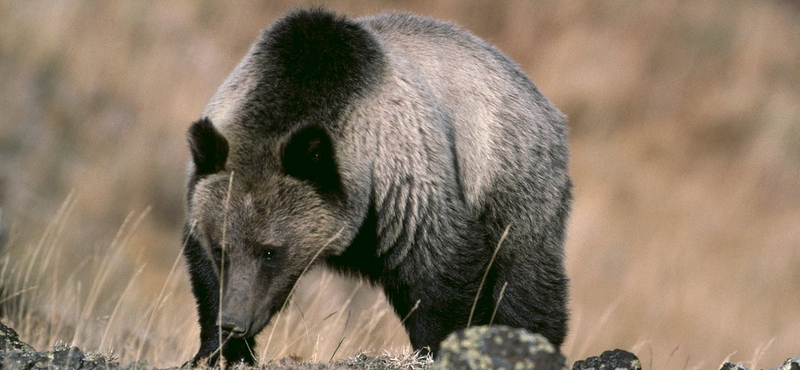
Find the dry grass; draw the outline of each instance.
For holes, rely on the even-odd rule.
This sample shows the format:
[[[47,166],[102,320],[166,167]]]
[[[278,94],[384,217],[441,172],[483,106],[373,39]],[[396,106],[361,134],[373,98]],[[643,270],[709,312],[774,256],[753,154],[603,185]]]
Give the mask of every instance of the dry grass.
[[[158,285],[144,286],[148,280],[141,277],[152,271],[145,262],[126,261],[121,257],[137,247],[130,242],[147,213],[130,216],[119,229],[115,238],[101,254],[89,256],[82,264],[74,268],[64,265],[59,239],[75,202],[69,198],[38,244],[28,246],[19,258],[3,260],[2,286],[6,289],[3,321],[18,330],[22,339],[38,349],[47,349],[59,344],[76,344],[83,348],[113,354],[125,363],[143,359],[160,366],[174,366],[191,358],[197,349],[199,332],[188,280],[178,248],[169,272],[158,276],[164,279]],[[363,351],[379,352],[390,348],[401,357],[411,359],[408,352],[407,339],[398,321],[382,297],[363,293],[366,289],[363,283],[345,284],[326,271],[312,270],[302,280],[289,305],[259,337],[258,355],[264,362],[287,357],[317,362],[352,356]],[[87,277],[88,286],[78,277]],[[331,295],[331,291],[344,293]]]
[[[727,358],[754,366],[776,366],[800,348],[800,195],[800,9],[795,1],[724,0],[636,2],[614,1],[456,1],[358,2],[344,0],[323,2],[332,8],[355,16],[393,8],[454,20],[493,42],[519,62],[543,90],[570,118],[576,198],[568,235],[567,260],[572,282],[572,330],[564,349],[572,360],[617,347],[634,350],[648,368],[713,368]],[[211,2],[0,2],[0,219],[9,252],[3,265],[5,282],[26,314],[4,318],[38,349],[63,341],[117,352],[124,361],[140,356],[159,365],[177,365],[189,358],[198,345],[193,303],[180,251],[184,164],[189,155],[183,138],[186,129],[262,27],[295,5],[278,1],[231,4]],[[317,271],[305,279],[267,346],[258,349],[263,359],[287,355],[319,360],[352,355],[365,348],[401,350],[407,341],[397,319],[376,291]]]

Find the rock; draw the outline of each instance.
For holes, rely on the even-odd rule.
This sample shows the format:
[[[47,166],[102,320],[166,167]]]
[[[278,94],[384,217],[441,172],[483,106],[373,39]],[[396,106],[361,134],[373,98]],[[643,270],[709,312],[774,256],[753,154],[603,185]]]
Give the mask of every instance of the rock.
[[[576,361],[573,366],[572,370],[641,370],[641,364],[637,356],[632,353],[618,349],[611,351],[605,351],[598,357],[591,357],[581,361]]]
[[[531,333],[523,329],[516,329],[504,326],[482,326],[465,329],[451,334],[441,343],[439,357],[434,363],[433,369],[499,369],[514,370],[518,369],[557,370],[566,370],[565,359],[561,353],[541,335]]]
[[[101,370],[118,368],[117,364],[110,361],[105,357],[100,355],[84,354],[78,347],[58,347],[50,351],[18,351],[0,352],[0,366],[3,370],[10,369],[37,369],[41,368],[56,369],[94,369]]]
[[[800,370],[800,356],[799,356],[788,359],[780,369],[783,370]]]
[[[20,341],[17,333],[12,329],[0,323],[0,352],[21,351],[34,351],[34,349],[27,344]]]
[[[800,370],[800,356],[787,359],[782,366],[766,369],[767,370]],[[727,362],[721,366],[720,370],[750,370],[741,363],[735,364]]]
[[[735,364],[727,362],[721,366],[720,370],[750,370],[742,364],[741,363]]]
[[[800,356],[796,356],[798,357],[793,357],[786,360],[782,366],[770,369],[768,370],[800,370]]]
[[[29,345],[20,341],[17,333],[12,329],[0,323],[0,369],[4,370],[23,369],[83,369],[102,370],[118,368],[118,364],[99,354],[86,354],[77,347],[57,347],[50,351],[44,351],[38,352]]]

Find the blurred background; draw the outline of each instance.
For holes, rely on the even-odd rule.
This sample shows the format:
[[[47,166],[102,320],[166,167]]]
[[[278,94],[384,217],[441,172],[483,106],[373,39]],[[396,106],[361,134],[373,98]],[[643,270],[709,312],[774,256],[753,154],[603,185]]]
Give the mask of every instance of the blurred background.
[[[618,347],[636,352],[647,369],[714,368],[727,358],[754,367],[773,367],[800,353],[800,60],[800,2],[784,0],[536,1],[338,1],[313,1],[352,17],[391,9],[410,11],[455,22],[493,43],[519,63],[541,89],[569,118],[575,200],[568,232],[567,265],[571,279],[571,333],[562,350],[572,361]],[[5,310],[3,320],[38,348],[67,342],[117,353],[125,361],[141,357],[160,365],[178,365],[192,356],[198,345],[194,303],[180,252],[187,153],[185,131],[261,30],[288,10],[313,3],[281,1],[60,2],[0,0],[0,235]],[[260,337],[262,359],[291,354],[320,361],[356,354],[360,349],[408,351],[407,337],[380,294],[369,287],[317,271],[306,279],[277,328]]]

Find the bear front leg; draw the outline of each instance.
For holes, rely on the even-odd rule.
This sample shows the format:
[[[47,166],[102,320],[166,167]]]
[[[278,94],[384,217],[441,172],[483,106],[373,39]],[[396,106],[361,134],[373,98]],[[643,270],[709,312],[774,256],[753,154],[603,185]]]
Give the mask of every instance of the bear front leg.
[[[245,338],[231,338],[226,340],[226,334],[223,330],[222,337],[224,343],[222,352],[225,359],[228,364],[243,362],[248,365],[255,365],[256,362],[252,350],[255,346],[255,340],[253,337]],[[205,335],[201,333],[201,346],[191,362],[191,367],[196,367],[205,364],[212,367],[218,364],[219,358],[219,332],[215,332],[210,335]]]
[[[415,289],[411,289],[411,294],[406,298],[402,298],[397,295],[391,300],[400,318],[404,319],[403,324],[408,334],[413,350],[420,350],[420,354],[424,355],[430,353],[434,358],[438,357],[440,343],[450,334],[467,326],[470,311],[475,297],[458,292],[454,294],[446,288],[440,289],[425,290],[423,294],[415,294]],[[485,304],[485,299],[481,299],[474,315],[472,325],[479,325],[486,320],[484,310],[480,308],[480,304]],[[428,283],[428,287],[437,285]]]
[[[384,287],[384,291],[402,320],[414,350],[421,350],[422,355],[428,352],[437,358],[440,344],[449,334],[467,327],[469,325],[475,326],[488,324],[494,305],[492,295],[496,273],[491,269],[482,288],[478,289],[482,275],[482,263],[468,260],[469,269],[448,268],[443,275],[427,275],[418,270],[414,274],[406,273],[400,276],[412,276],[410,280],[392,279]]]
[[[440,343],[449,333],[449,331],[444,331],[440,329],[439,325],[441,321],[432,315],[424,312],[419,312],[418,314],[412,313],[404,323],[405,328],[408,334],[413,349],[423,356],[430,353],[435,359],[438,355]]]
[[[184,253],[188,265],[193,292],[196,300],[200,330],[200,347],[190,364],[194,367],[205,363],[211,366],[215,366],[219,360],[220,334],[220,329],[217,324],[219,312],[219,283],[213,266],[199,241],[185,229],[184,237],[185,243]],[[228,363],[244,362],[250,365],[256,364],[251,350],[255,343],[254,338],[228,338],[228,333],[222,331],[223,348],[221,352]]]
[[[440,344],[451,333],[466,327],[468,311],[471,303],[460,307],[450,307],[454,310],[448,311],[445,307],[433,301],[434,305],[427,305],[420,303],[416,310],[408,314],[404,322],[404,326],[408,334],[413,350],[419,350],[421,355],[431,354],[434,358],[438,358]],[[466,311],[461,307],[468,307]]]
[[[217,364],[219,357],[219,346],[218,337],[213,335],[204,335],[201,328],[201,339],[200,348],[190,363],[191,367],[196,367],[204,365],[212,367]]]

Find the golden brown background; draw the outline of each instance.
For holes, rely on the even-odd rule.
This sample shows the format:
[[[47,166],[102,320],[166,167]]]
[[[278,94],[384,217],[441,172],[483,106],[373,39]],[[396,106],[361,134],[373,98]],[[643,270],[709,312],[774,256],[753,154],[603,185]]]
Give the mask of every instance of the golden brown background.
[[[567,264],[571,280],[572,331],[563,349],[571,361],[617,347],[637,352],[646,369],[715,368],[726,358],[754,367],[771,367],[800,352],[800,3],[796,1],[719,0],[601,1],[340,1],[321,2],[333,10],[355,16],[391,9],[411,11],[456,22],[493,43],[519,63],[543,91],[569,117],[575,201],[568,232]],[[126,362],[140,357],[160,365],[180,365],[198,348],[194,306],[180,252],[185,166],[188,155],[184,132],[260,31],[280,15],[304,2],[124,1],[0,1],[0,224],[6,249],[1,264],[9,309],[2,321],[17,328],[23,338],[39,348],[65,342],[116,353]],[[397,319],[371,288],[315,272],[296,296],[277,329],[261,336],[261,359],[290,354],[321,361],[354,354],[360,349],[400,351],[408,344]]]

